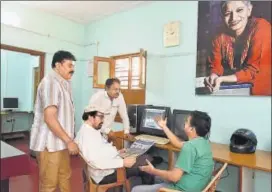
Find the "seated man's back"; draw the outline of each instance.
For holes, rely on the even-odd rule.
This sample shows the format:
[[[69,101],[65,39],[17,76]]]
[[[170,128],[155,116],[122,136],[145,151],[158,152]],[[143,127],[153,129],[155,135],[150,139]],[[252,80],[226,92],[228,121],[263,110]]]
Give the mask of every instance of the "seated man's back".
[[[209,141],[202,137],[198,137],[191,140],[185,143],[181,151],[175,167],[182,169],[185,173],[177,183],[170,184],[172,188],[188,191],[201,191],[208,184],[211,179],[211,177],[214,166],[213,158],[211,148]]]

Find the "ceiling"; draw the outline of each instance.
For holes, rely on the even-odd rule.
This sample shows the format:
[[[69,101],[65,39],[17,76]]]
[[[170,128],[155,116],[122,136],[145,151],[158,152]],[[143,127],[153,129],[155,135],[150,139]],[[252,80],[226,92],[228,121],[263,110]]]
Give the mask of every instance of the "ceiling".
[[[125,11],[150,2],[146,1],[8,1],[10,2],[4,1],[7,3],[18,3],[29,8],[33,8],[50,13],[56,15],[60,16],[67,19],[72,20],[79,23],[86,24],[91,22],[113,14],[118,12]]]

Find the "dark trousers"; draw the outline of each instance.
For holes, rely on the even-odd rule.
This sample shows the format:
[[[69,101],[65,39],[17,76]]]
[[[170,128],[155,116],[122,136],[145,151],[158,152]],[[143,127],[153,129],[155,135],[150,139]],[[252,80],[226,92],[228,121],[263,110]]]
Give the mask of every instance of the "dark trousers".
[[[126,174],[127,178],[129,178],[135,176],[139,176],[141,179],[143,184],[154,184],[154,176],[140,170],[138,166],[142,166],[147,165],[146,160],[147,158],[151,163],[153,159],[151,156],[147,155],[143,155],[138,157],[135,164],[130,168],[126,168]],[[115,169],[115,172],[103,178],[99,183],[100,184],[104,184],[113,183],[117,181],[117,172]],[[83,176],[84,184],[87,180],[85,173],[84,175],[84,170],[83,172]],[[94,184],[96,182],[92,180]]]
[[[129,178],[135,176],[139,176],[141,178],[142,182],[142,184],[150,185],[154,183],[154,177],[145,172],[143,172],[138,168],[126,168],[126,174],[127,178]],[[117,171],[115,171],[115,172],[103,178],[103,180],[98,184],[104,184],[113,183],[117,181]]]

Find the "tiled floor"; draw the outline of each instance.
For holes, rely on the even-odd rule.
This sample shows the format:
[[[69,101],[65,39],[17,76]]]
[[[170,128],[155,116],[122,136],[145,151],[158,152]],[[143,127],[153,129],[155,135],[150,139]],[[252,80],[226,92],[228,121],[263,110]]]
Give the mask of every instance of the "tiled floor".
[[[36,160],[32,158],[31,163],[31,174],[27,176],[22,176],[14,177],[10,179],[10,192],[38,192],[38,170]],[[81,173],[82,169],[82,164],[79,158],[77,157],[72,157],[71,163],[72,171],[72,191],[75,192],[83,192],[83,182]],[[29,149],[28,140],[24,139],[17,139],[19,140],[15,140],[7,141],[7,143],[29,154]]]

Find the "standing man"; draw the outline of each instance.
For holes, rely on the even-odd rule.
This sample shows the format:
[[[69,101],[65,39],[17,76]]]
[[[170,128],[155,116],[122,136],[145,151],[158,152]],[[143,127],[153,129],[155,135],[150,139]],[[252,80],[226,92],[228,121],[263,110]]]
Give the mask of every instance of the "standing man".
[[[129,119],[128,117],[126,104],[123,96],[121,92],[120,91],[120,80],[116,78],[110,78],[106,80],[105,86],[105,90],[101,91],[99,91],[92,96],[89,102],[89,105],[97,105],[104,109],[106,111],[107,111],[111,112],[107,115],[105,115],[104,122],[101,129],[101,132],[108,135],[110,139],[113,135],[112,126],[117,113],[117,110],[120,115],[123,121],[124,131],[125,134],[129,134]]]
[[[37,152],[37,157],[39,168],[39,192],[54,192],[59,187],[61,192],[71,192],[70,179],[71,175],[70,160],[70,154],[74,155],[78,153],[78,145],[73,141],[75,124],[74,119],[74,107],[71,92],[71,85],[70,80],[74,72],[74,61],[76,61],[75,57],[70,52],[64,51],[59,51],[54,54],[52,62],[52,72],[46,75],[40,83],[38,88],[34,112],[35,113],[34,122],[31,130],[30,145],[30,149]]]

